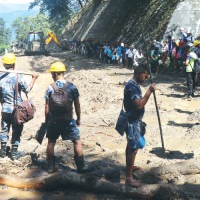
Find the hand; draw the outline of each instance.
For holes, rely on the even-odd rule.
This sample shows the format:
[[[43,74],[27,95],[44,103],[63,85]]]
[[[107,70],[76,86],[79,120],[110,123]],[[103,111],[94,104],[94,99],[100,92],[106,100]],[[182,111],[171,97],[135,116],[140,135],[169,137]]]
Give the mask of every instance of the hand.
[[[80,124],[80,119],[77,119],[76,122],[77,126],[80,126],[81,122]]]
[[[37,79],[39,76],[39,74],[33,73],[32,77],[33,79]]]
[[[155,91],[156,89],[156,85],[154,83],[150,85],[149,89],[151,93]]]

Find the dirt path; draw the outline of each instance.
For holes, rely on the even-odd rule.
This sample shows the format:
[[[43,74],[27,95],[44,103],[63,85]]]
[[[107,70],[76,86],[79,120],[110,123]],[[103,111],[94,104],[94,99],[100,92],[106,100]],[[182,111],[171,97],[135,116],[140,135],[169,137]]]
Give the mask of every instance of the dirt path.
[[[16,69],[19,70],[40,72],[40,75],[34,87],[29,96],[33,101],[36,106],[37,112],[35,118],[30,122],[25,124],[20,149],[29,154],[38,144],[33,138],[40,125],[44,120],[44,94],[47,87],[52,81],[51,75],[47,72],[52,62],[60,60],[66,64],[67,68],[66,79],[78,86],[80,94],[82,113],[82,125],[80,129],[83,142],[85,157],[86,161],[92,165],[97,169],[111,169],[125,166],[125,157],[124,153],[126,144],[126,138],[118,135],[114,128],[116,120],[121,108],[124,83],[132,77],[132,71],[115,66],[104,65],[98,62],[67,53],[54,54],[49,57],[42,56],[28,57],[22,56],[17,58]],[[183,75],[162,75],[154,79],[157,85],[158,90],[156,92],[160,113],[165,143],[166,153],[162,155],[160,136],[155,107],[152,96],[147,105],[144,120],[147,124],[147,132],[145,137],[147,142],[146,147],[138,153],[136,160],[136,164],[144,168],[148,168],[161,165],[174,163],[185,160],[199,157],[200,153],[199,130],[196,124],[199,120],[188,121],[189,115],[200,107],[200,97],[198,96],[190,101],[184,100],[181,98],[186,90],[185,83],[185,79]],[[0,173],[22,177],[46,176],[46,152],[47,139],[45,138],[42,145],[37,148],[36,153],[39,154],[40,167],[32,165],[31,157],[28,155],[18,161],[12,161],[8,159],[0,159]],[[1,198],[7,199],[11,198],[24,199],[44,199],[44,195],[47,195],[46,199],[53,199],[55,195],[67,195],[63,192],[51,193],[42,193],[34,191],[24,191],[0,186],[0,192]],[[70,141],[62,142],[58,140],[55,150],[57,158],[57,162],[61,170],[68,168],[75,169],[73,158],[73,147]],[[179,177],[171,177],[166,183],[172,181],[176,184],[182,184],[186,183],[193,184],[200,184],[200,177],[196,175],[194,176],[189,176],[184,180]],[[85,195],[85,199],[94,199],[99,197],[92,194]],[[124,183],[124,174],[121,174],[117,182]],[[149,82],[142,86],[143,95],[147,89]],[[73,192],[68,199],[73,199],[72,196],[76,197]],[[67,199],[60,196],[54,199]],[[27,82],[31,79],[27,75]],[[83,197],[83,192],[79,194]]]

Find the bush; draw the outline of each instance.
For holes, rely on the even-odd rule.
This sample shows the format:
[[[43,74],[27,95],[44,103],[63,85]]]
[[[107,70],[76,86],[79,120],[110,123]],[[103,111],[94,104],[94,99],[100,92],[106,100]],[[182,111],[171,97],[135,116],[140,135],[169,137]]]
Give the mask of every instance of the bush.
[[[0,44],[0,55],[6,54],[5,53],[5,49],[8,49],[9,46],[4,44]]]

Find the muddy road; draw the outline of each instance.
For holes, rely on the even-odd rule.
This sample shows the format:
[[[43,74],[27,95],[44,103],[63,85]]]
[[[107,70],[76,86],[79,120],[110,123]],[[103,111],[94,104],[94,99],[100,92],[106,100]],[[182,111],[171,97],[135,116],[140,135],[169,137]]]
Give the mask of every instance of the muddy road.
[[[12,161],[8,158],[0,159],[0,173],[6,175],[26,178],[47,175],[46,150],[47,141],[46,137],[40,146],[34,138],[36,132],[44,120],[44,94],[47,87],[52,81],[51,74],[47,72],[51,64],[56,61],[61,61],[66,65],[67,71],[65,76],[67,80],[74,83],[79,88],[82,116],[80,129],[86,163],[93,166],[98,170],[116,169],[125,166],[125,156],[126,138],[119,135],[115,130],[115,123],[121,108],[123,96],[123,89],[125,82],[132,78],[133,72],[132,70],[125,69],[120,66],[103,64],[101,62],[88,59],[66,52],[59,52],[47,57],[43,56],[17,56],[16,70],[23,70],[27,72],[38,72],[40,75],[34,87],[29,96],[33,101],[36,107],[37,111],[34,119],[25,124],[21,141],[20,150],[24,150],[27,155],[17,161]],[[154,77],[154,81],[157,85],[158,90],[156,92],[162,125],[166,153],[162,154],[160,134],[154,101],[152,95],[146,107],[144,120],[147,124],[147,131],[145,136],[147,144],[144,149],[138,152],[136,160],[136,164],[144,168],[149,168],[176,163],[182,161],[194,159],[200,157],[199,122],[199,116],[197,112],[191,116],[192,113],[200,108],[200,96],[199,87],[197,88],[196,97],[190,101],[182,99],[186,90],[186,80],[183,74],[177,74],[175,75],[163,73]],[[7,199],[11,198],[18,199],[118,199],[114,195],[106,196],[83,192],[76,188],[72,190],[48,192],[41,192],[27,189],[21,190],[8,187],[2,185],[0,188],[0,199]],[[60,170],[75,170],[75,164],[73,158],[73,144],[69,141],[62,142],[59,138],[55,148],[55,154],[57,158],[57,164]],[[165,183],[186,184],[200,185],[200,175],[191,175],[182,177],[171,177]],[[30,154],[38,145],[35,153],[37,153],[40,164],[33,165]],[[116,178],[115,176],[111,178],[115,182],[124,183],[124,171]],[[141,86],[144,95],[150,83],[148,82]],[[27,82],[29,82],[31,77],[26,75]]]

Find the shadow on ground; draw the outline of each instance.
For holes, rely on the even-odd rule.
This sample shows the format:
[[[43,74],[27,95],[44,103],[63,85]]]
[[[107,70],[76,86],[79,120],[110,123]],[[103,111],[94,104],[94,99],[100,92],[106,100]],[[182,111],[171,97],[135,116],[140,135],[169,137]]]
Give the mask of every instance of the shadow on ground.
[[[185,159],[185,160],[192,159],[194,157],[194,153],[183,153],[179,151],[175,151],[165,150],[165,153],[163,153],[163,148],[157,147],[159,148],[154,148],[149,152],[153,154],[154,154],[159,157],[165,159],[182,159],[180,160]]]

